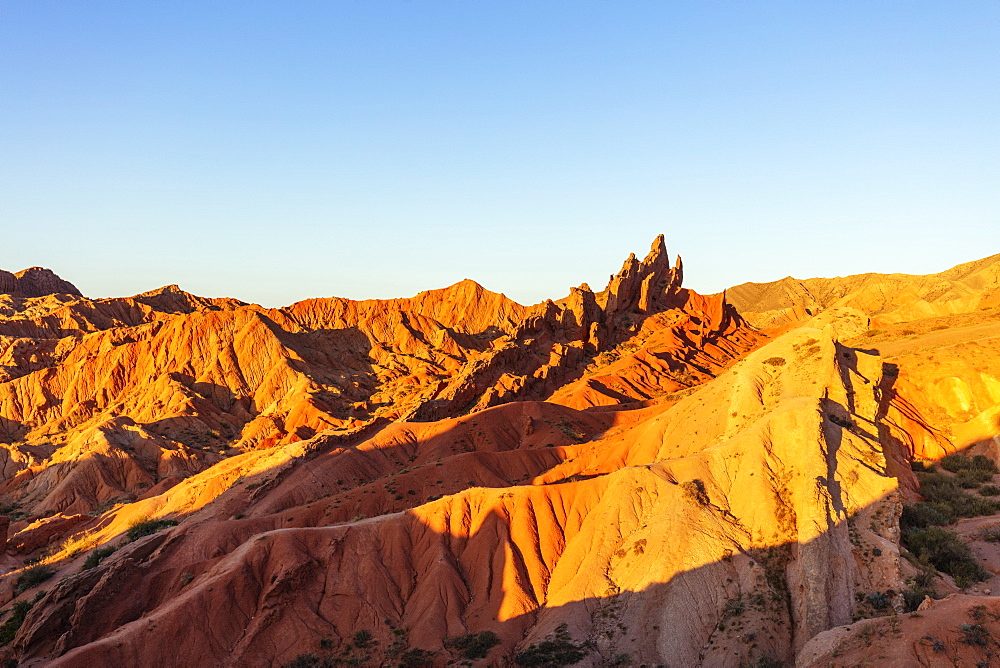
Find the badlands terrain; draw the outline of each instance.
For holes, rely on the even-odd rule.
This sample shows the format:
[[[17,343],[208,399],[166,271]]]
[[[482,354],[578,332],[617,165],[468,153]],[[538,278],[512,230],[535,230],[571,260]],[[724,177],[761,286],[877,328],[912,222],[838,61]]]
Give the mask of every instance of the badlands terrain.
[[[643,260],[631,256],[600,292],[582,284],[560,300],[524,307],[469,280],[407,298],[388,300],[311,299],[281,309],[188,294],[175,285],[126,298],[91,299],[47,269],[0,274],[0,659],[12,666],[733,666],[1000,666],[1000,254],[930,276],[870,275],[739,285],[722,294],[703,296],[683,287],[682,263],[670,260],[661,236]]]

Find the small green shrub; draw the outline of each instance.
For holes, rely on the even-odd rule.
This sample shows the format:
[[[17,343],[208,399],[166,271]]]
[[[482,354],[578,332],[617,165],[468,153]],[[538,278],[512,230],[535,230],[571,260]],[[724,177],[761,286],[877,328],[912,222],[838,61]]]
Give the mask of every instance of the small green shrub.
[[[931,589],[916,585],[913,587],[905,589],[901,592],[904,604],[904,610],[907,612],[915,612],[928,595],[933,599],[937,594]]]
[[[453,648],[459,652],[464,658],[469,659],[485,658],[491,649],[500,643],[499,637],[492,631],[487,631],[476,633],[472,633],[462,636],[450,639],[446,641],[446,646]]]
[[[969,489],[978,488],[981,484],[992,481],[993,474],[988,471],[980,469],[970,469],[960,470],[956,476],[956,482],[963,488]]]
[[[81,569],[82,570],[89,570],[99,565],[106,558],[115,552],[117,548],[112,546],[97,548],[91,551],[87,556]]]
[[[399,666],[402,668],[430,668],[433,666],[432,655],[429,651],[417,648],[410,648],[401,655]]]
[[[984,455],[976,455],[971,458],[971,469],[986,471],[993,474],[1000,473],[996,463],[990,458]]]
[[[515,656],[515,663],[522,666],[542,666],[546,668],[573,665],[584,659],[589,652],[584,644],[573,644],[565,623],[557,627],[552,637],[536,645],[532,644],[529,648]]]
[[[320,657],[312,653],[305,653],[299,655],[289,663],[283,664],[282,668],[331,668],[336,665],[335,661],[327,657]]]
[[[16,601],[13,606],[10,614],[3,624],[0,628],[0,646],[8,645],[14,638],[17,632],[21,626],[27,614],[33,606],[33,602],[23,601]]]
[[[733,599],[729,599],[726,604],[723,611],[723,618],[726,619],[737,616],[742,615],[745,609],[745,604],[742,597],[738,597]]]
[[[996,474],[998,470],[995,462],[984,455],[977,455],[970,457],[960,454],[952,454],[946,456],[940,460],[941,467],[951,472],[956,473],[963,470],[976,470]]]
[[[900,520],[901,530],[905,531],[916,528],[924,528],[928,526],[941,526],[949,524],[953,521],[949,507],[942,508],[935,504],[923,502],[919,502],[915,504],[904,506]]]
[[[957,479],[938,471],[924,473],[916,473],[920,486],[920,492],[928,503],[938,510],[947,514],[952,522],[962,517],[971,517],[994,514],[1000,511],[1000,503],[965,491],[959,486]]]
[[[987,616],[988,612],[987,606],[983,605],[977,605],[968,610],[968,614],[977,622],[981,621]]]
[[[881,610],[889,607],[891,603],[890,598],[886,593],[878,592],[871,592],[865,598],[866,602],[875,610]]]
[[[914,577],[914,583],[917,588],[931,589],[938,574],[935,568],[928,561],[917,561],[917,565],[922,569]]]
[[[353,634],[352,641],[354,646],[360,649],[364,649],[369,647],[374,644],[374,640],[370,631],[362,629]]]
[[[784,664],[783,660],[765,656],[760,658],[755,662],[748,665],[748,668],[782,668]]]
[[[963,588],[974,582],[982,581],[988,578],[989,574],[976,560],[968,546],[960,540],[957,533],[935,526],[912,530],[904,535],[905,546],[921,560],[927,561],[940,571],[951,575],[959,586]]]
[[[991,640],[991,635],[989,630],[980,624],[961,624],[959,630],[962,636],[959,641],[965,644],[972,646],[988,647]]]
[[[177,521],[166,519],[150,520],[139,521],[131,525],[126,534],[130,543],[140,538],[154,534],[168,527],[177,526]]]
[[[567,420],[564,419],[557,427],[562,434],[573,441],[579,442],[583,441],[585,437],[584,433],[574,428],[572,424]]]
[[[987,484],[981,486],[978,490],[980,495],[993,497],[994,496],[1000,496],[1000,487],[991,484]]]
[[[777,367],[782,366],[786,364],[786,360],[782,357],[772,357],[767,359],[762,363]]]
[[[15,587],[16,594],[20,594],[29,589],[52,577],[56,573],[53,569],[46,565],[39,565],[30,568],[24,571],[18,576]]]
[[[970,459],[964,455],[958,454],[950,454],[941,459],[939,463],[942,468],[952,472],[956,472],[968,467],[971,463]]]

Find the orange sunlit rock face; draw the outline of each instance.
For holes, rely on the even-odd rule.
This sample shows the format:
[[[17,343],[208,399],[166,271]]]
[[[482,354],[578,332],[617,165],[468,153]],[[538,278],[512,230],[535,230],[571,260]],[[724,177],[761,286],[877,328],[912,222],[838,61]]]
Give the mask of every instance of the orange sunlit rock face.
[[[921,496],[910,462],[961,451],[999,457],[1000,356],[993,347],[995,262],[971,263],[934,277],[840,278],[855,294],[833,300],[814,285],[734,290],[707,298],[683,287],[680,259],[670,262],[661,236],[643,260],[631,256],[600,293],[583,284],[561,300],[525,307],[469,281],[395,300],[311,299],[280,309],[190,295],[173,286],[129,298],[90,300],[50,272],[0,275],[0,501],[8,523],[0,601],[37,600],[1,656],[27,665],[276,666],[338,661],[362,665],[561,665],[543,654],[555,646],[582,665],[828,665],[840,651],[868,661],[855,619],[903,609],[902,593],[918,572],[901,545],[900,513]],[[952,616],[971,594],[928,607],[910,635]],[[937,574],[938,592],[956,591],[953,578]],[[891,284],[891,304],[869,296]],[[739,311],[751,312],[767,334],[751,326]],[[979,540],[978,526],[960,532],[964,540]],[[883,609],[868,594],[891,592]]]
[[[939,274],[920,276],[901,274],[864,274],[830,279],[816,278],[800,280],[789,277],[770,283],[745,283],[729,289],[726,294],[728,300],[756,327],[767,330],[780,330],[797,323],[801,323],[827,309],[845,306],[855,308],[871,316],[874,326],[879,326],[959,313],[975,312],[1000,306],[1000,254],[960,265]]]

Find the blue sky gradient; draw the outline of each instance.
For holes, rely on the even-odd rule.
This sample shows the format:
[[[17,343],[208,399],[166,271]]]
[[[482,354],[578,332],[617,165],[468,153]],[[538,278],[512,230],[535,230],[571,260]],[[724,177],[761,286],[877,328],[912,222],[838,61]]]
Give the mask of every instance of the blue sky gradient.
[[[879,271],[929,273],[1000,251],[1000,2],[665,2],[557,1],[131,2],[20,0],[0,5],[0,268],[48,265],[91,296],[127,295],[174,282],[195,293],[280,305],[311,296],[402,297],[469,277],[525,303],[560,297],[583,280],[599,289],[630,251],[642,255],[658,232],[684,257],[688,286],[707,293],[741,282]]]

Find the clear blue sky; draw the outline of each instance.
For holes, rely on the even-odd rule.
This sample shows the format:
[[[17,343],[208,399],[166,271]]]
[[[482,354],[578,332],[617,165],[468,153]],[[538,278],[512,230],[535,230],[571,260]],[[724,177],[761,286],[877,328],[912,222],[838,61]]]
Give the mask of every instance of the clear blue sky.
[[[1000,251],[1000,2],[726,2],[331,0],[320,2],[133,2],[6,0],[0,9],[0,268],[48,265],[92,297],[130,294],[175,282],[193,292],[277,305],[312,296],[384,297],[409,295],[468,277],[526,303],[563,296],[568,287],[587,280],[596,290],[631,251],[642,255],[657,232],[685,259],[689,286],[707,293],[742,281],[883,271],[932,272]]]

